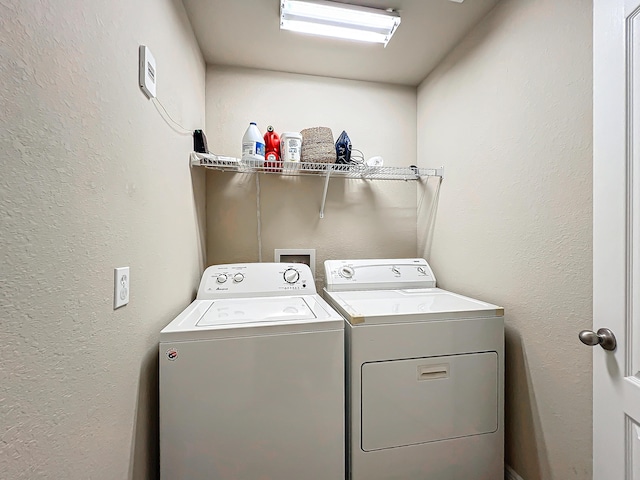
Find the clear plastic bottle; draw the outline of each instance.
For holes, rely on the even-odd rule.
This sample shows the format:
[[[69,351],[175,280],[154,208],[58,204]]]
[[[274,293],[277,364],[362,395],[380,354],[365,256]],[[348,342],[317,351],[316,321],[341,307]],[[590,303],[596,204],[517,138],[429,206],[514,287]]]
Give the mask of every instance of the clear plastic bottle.
[[[263,164],[265,159],[265,145],[264,140],[255,122],[251,122],[244,135],[242,141],[242,161],[248,164],[259,165]]]

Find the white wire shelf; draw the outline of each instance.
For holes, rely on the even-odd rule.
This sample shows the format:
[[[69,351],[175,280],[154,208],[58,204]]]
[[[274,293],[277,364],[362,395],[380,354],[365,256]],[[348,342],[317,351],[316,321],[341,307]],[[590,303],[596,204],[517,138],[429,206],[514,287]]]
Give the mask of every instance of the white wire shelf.
[[[200,166],[222,171],[242,173],[259,173],[276,174],[288,176],[317,175],[346,178],[380,180],[403,180],[408,181],[430,176],[444,177],[444,168],[390,167],[371,167],[361,164],[336,164],[297,162],[279,162],[273,167],[257,161],[243,161],[231,157],[191,152],[191,166]]]
[[[289,176],[314,175],[323,175],[325,182],[320,211],[320,218],[324,218],[324,212],[330,177],[336,177],[354,179],[377,180],[395,180],[414,181],[420,178],[434,176],[444,178],[444,167],[434,168],[418,168],[414,166],[406,167],[372,167],[361,164],[335,164],[300,162],[279,162],[272,166],[261,161],[243,161],[236,158],[203,153],[191,152],[191,165],[204,167],[216,170],[240,173],[262,173]]]

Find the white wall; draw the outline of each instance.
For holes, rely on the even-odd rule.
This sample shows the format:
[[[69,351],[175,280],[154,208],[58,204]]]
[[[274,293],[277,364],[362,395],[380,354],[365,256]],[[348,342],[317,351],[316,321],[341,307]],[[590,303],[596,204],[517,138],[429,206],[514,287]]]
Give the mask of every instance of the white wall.
[[[150,46],[158,62],[158,94],[175,119],[189,129],[204,126],[205,66],[180,0],[149,0],[96,2],[0,0],[0,293],[0,477],[7,479],[55,478],[66,479],[149,479],[157,477],[157,342],[160,329],[191,301],[204,264],[204,174],[187,166],[192,137],[178,135],[165,122],[137,85],[139,43]],[[131,266],[131,293],[129,306],[113,311],[113,267]]]
[[[208,149],[215,153],[237,157],[241,156],[241,139],[250,121],[256,121],[263,134],[269,124],[279,133],[317,126],[331,127],[335,139],[346,129],[355,148],[362,150],[367,158],[380,154],[388,166],[408,166],[416,163],[416,90],[410,87],[246,69],[214,67],[207,68],[206,99]],[[324,184],[323,177],[282,177],[278,175],[259,175],[262,257],[264,261],[273,261],[273,248],[315,248],[317,256],[316,284],[322,285],[324,276],[323,263],[326,258],[352,258],[414,256],[416,251],[416,182],[376,181],[333,179],[330,184],[324,219],[318,219]],[[207,176],[208,260],[209,264],[258,261],[257,203],[255,175],[237,175],[211,171]]]
[[[427,195],[419,214],[419,252],[429,257],[441,286],[504,305],[507,332],[506,461],[525,479],[591,479],[591,350],[578,343],[577,332],[591,326],[592,240],[592,143],[592,6],[590,1],[504,0],[491,12],[418,88],[418,162],[445,164],[446,176],[441,186],[434,227],[430,227],[431,198],[437,186],[432,181],[418,196]]]

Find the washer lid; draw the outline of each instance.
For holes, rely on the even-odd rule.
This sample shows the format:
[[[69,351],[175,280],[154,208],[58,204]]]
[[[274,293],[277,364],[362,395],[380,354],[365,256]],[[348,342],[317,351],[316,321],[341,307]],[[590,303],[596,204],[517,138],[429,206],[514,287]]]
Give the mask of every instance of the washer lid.
[[[344,329],[344,319],[317,294],[294,297],[265,297],[236,299],[196,300],[161,331],[161,341],[181,341],[248,336],[320,331]]]
[[[214,301],[210,307],[195,325],[198,327],[215,326],[224,325],[284,321],[308,320],[318,318],[303,299],[299,297],[277,297],[275,298],[264,298],[259,301],[248,301],[244,299],[225,299]]]
[[[456,318],[466,318],[496,316],[504,316],[504,308],[437,288],[421,288],[422,289],[353,291],[335,292],[325,292],[326,297],[332,305],[339,310],[352,325],[412,322],[421,321],[432,321]]]

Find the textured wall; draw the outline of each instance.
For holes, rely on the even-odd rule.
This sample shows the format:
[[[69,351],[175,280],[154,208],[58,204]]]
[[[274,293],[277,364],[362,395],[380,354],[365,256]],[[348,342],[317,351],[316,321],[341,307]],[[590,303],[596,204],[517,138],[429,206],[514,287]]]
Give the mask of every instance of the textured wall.
[[[591,326],[592,250],[592,163],[592,22],[591,1],[503,0],[418,88],[418,156],[420,163],[444,163],[446,176],[441,186],[434,228],[430,227],[433,211],[430,199],[437,187],[432,181],[418,197],[426,196],[419,214],[419,252],[430,258],[441,286],[504,305],[507,331],[506,460],[524,479],[591,479],[591,350],[578,343],[577,332]]]
[[[204,125],[205,66],[179,0],[117,0],[103,2],[0,0],[0,351],[0,479],[58,478],[63,479],[152,479],[157,475],[157,343],[159,330],[191,301],[204,264],[204,172],[191,171],[188,162],[192,138],[175,133],[137,86],[139,43],[150,45],[158,63],[158,94],[176,120],[189,129]],[[113,267],[131,266],[131,293],[129,306],[113,311]]]
[[[388,166],[407,166],[416,163],[416,89],[407,87],[255,70],[208,67],[206,94],[207,136],[211,152],[237,157],[241,155],[241,139],[250,121],[256,121],[263,133],[271,123],[278,133],[317,126],[330,126],[336,139],[344,128],[348,133],[355,147],[363,151],[366,158],[380,154]],[[416,183],[333,179],[329,187],[324,219],[318,219],[324,184],[323,177],[282,177],[274,175],[259,175],[262,255],[263,261],[273,261],[273,248],[316,248],[316,279],[319,286],[324,279],[323,261],[328,258],[350,258],[414,256],[416,251]],[[258,261],[259,251],[255,175],[233,175],[222,172],[207,172],[207,257],[209,263]]]

